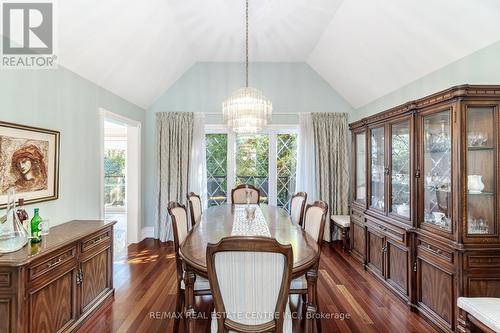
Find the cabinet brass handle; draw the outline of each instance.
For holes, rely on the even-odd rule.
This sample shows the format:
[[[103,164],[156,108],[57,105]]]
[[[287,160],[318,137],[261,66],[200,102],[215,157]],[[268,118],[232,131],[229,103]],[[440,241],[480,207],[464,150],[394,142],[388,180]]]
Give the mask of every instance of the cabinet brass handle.
[[[82,270],[79,270],[76,277],[76,281],[77,285],[81,284],[83,281],[84,274]]]
[[[62,261],[62,257],[59,258],[55,261],[48,263],[47,267],[50,268],[51,268],[58,264]]]
[[[385,173],[384,171],[385,175],[389,175],[390,173],[390,169],[389,168],[385,168]]]

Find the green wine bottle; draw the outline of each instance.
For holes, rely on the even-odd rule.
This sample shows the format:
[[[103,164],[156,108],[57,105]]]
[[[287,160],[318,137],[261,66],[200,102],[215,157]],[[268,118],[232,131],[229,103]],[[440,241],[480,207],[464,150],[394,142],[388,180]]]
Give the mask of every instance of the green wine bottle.
[[[41,235],[40,224],[42,219],[39,215],[39,209],[35,207],[34,211],[34,215],[32,219],[31,220],[31,233],[32,237],[31,242],[33,243],[37,243],[41,241]]]

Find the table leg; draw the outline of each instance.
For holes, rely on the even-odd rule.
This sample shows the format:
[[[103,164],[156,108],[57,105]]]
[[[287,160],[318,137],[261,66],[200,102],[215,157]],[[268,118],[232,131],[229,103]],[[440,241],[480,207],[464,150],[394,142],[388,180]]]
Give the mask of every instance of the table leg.
[[[306,322],[307,332],[321,332],[320,324],[317,324],[315,318],[317,317],[316,314],[318,312],[317,285],[318,271],[317,266],[306,273],[306,277],[308,289],[308,298],[307,296],[308,302],[306,312]]]
[[[184,274],[185,292],[185,318],[187,322],[187,329],[189,333],[194,333],[195,331],[194,324],[195,326],[194,317],[195,319],[194,303],[195,305],[194,292],[194,285],[196,278],[195,273],[186,266]]]

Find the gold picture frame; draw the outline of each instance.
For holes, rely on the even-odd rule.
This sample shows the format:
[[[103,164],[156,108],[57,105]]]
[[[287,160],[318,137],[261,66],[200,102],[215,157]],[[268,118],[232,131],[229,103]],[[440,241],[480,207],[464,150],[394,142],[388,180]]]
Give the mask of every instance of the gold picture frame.
[[[0,209],[5,208],[7,203],[7,189],[14,187],[16,194],[16,200],[23,197],[25,204],[30,204],[59,199],[59,171],[60,149],[60,132],[58,131],[11,123],[0,121]]]

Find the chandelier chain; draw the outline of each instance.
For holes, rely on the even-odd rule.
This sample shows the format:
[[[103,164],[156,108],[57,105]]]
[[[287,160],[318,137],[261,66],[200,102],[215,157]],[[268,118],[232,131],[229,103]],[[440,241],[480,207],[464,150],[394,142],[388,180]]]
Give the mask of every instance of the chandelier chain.
[[[249,50],[248,31],[248,11],[249,13],[248,6],[248,0],[246,0],[246,34],[245,38],[246,48],[246,69],[245,73],[246,81],[246,87],[250,86],[249,85],[248,83],[249,65],[249,53],[248,48]]]

